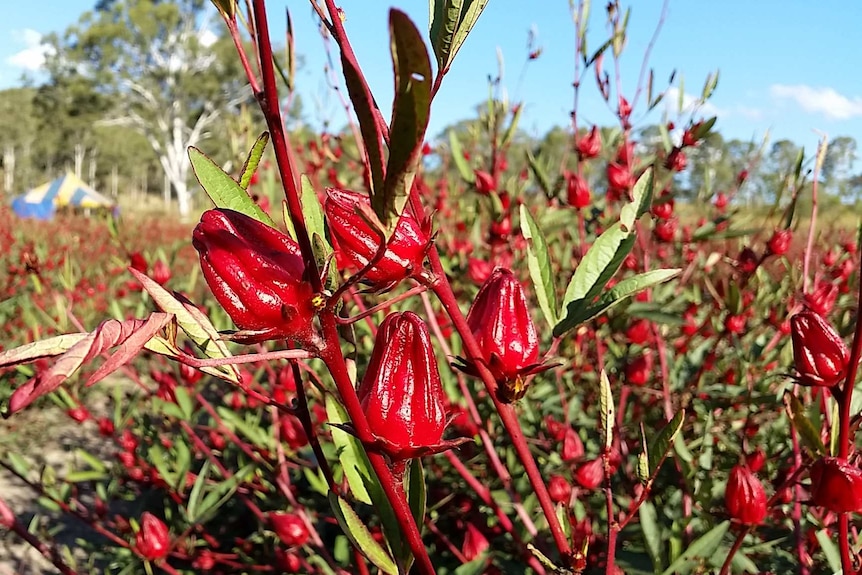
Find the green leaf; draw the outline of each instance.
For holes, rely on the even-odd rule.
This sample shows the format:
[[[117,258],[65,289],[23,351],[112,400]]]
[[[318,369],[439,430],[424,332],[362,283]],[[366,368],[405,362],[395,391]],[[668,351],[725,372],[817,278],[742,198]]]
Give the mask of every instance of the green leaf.
[[[785,405],[789,418],[799,434],[803,444],[817,456],[828,456],[827,450],[821,439],[819,434],[805,414],[804,407],[797,397],[791,392],[787,391],[784,396]]]
[[[570,305],[569,313],[554,327],[553,336],[558,337],[584,322],[604,312],[638,292],[649,287],[666,281],[679,274],[681,270],[677,269],[659,269],[647,272],[622,280],[600,297],[597,303],[591,306],[581,305]]]
[[[620,218],[620,222],[624,230],[630,232],[634,229],[634,225],[637,220],[650,209],[654,186],[653,179],[653,172],[652,168],[648,168],[638,179],[632,190],[633,201],[628,203],[621,209]]]
[[[663,542],[661,529],[658,523],[657,513],[654,505],[649,501],[644,501],[639,508],[639,521],[648,553],[652,561],[655,573],[660,573],[663,567],[662,551],[663,547]]]
[[[382,572],[388,574],[397,574],[398,570],[394,560],[389,554],[374,538],[366,526],[347,501],[334,492],[330,491],[328,497],[335,516],[342,530],[356,547]]]
[[[376,477],[373,473],[367,456],[359,440],[345,431],[333,426],[331,430],[333,441],[337,449],[338,456],[354,498],[371,506],[372,500],[366,488],[362,476]],[[328,420],[331,424],[345,424],[350,420],[344,408],[332,394],[327,394],[325,402]]]
[[[303,218],[305,222],[309,237],[316,233],[322,238],[326,238],[324,211],[317,194],[309,178],[304,174],[300,176],[301,190],[301,202],[303,214]]]
[[[189,421],[193,414],[193,406],[189,390],[187,388],[180,386],[176,386],[174,389],[174,394],[177,404],[180,408],[182,413],[182,419]]]
[[[389,15],[390,44],[395,80],[395,93],[390,133],[389,157],[382,191],[377,189],[371,197],[371,203],[375,212],[390,232],[394,229],[409,195],[419,159],[430,112],[432,76],[430,61],[421,34],[406,14],[396,9],[391,9]]]
[[[698,564],[702,563],[713,554],[720,544],[722,539],[730,526],[730,521],[724,521],[716,526],[696,540],[661,574],[664,575],[686,575],[692,571]]]
[[[500,148],[505,148],[515,135],[524,106],[519,104],[515,109],[512,119],[500,142]]]
[[[438,64],[438,74],[445,74],[458,51],[463,44],[489,0],[430,0],[430,27],[429,34]]]
[[[527,150],[527,158],[529,166],[534,175],[539,186],[548,198],[554,196],[554,188],[551,183],[543,166],[538,161],[530,150]]]
[[[832,539],[827,529],[819,529],[815,535],[817,540],[826,557],[829,566],[832,573],[839,573],[842,571],[842,567],[840,555],[838,548]]]
[[[601,432],[605,451],[609,451],[613,443],[613,431],[615,420],[615,406],[609,379],[605,370],[602,370],[600,374],[600,410]]]
[[[189,147],[188,153],[196,178],[216,207],[230,209],[244,214],[268,225],[275,228],[275,223],[251,198],[245,189],[201,151],[194,147]]]
[[[526,206],[523,203],[520,207],[520,221],[522,233],[527,242],[528,254],[528,265],[535,292],[541,309],[550,327],[556,325],[557,321],[556,310],[558,305],[551,261],[547,243],[543,234]]]
[[[677,436],[681,430],[684,423],[685,411],[681,408],[668,423],[666,423],[653,439],[649,448],[649,467],[651,476],[655,476],[661,464],[669,453]]]
[[[719,71],[717,70],[714,72],[709,73],[705,82],[701,97],[701,101],[705,102],[709,99],[715,90],[717,86],[719,78]]]
[[[382,133],[378,130],[377,123],[380,113],[361,72],[354,63],[344,57],[342,52],[341,61],[346,87],[358,121],[368,160],[368,165],[370,169],[370,196],[373,197],[378,191],[383,189],[384,175],[384,159],[385,153]]]
[[[408,471],[407,493],[408,503],[417,526],[421,527],[424,523],[427,503],[427,494],[424,473],[421,461],[421,458],[413,458]],[[399,556],[405,564],[405,571],[409,571],[410,564],[413,560],[412,552],[405,538],[403,538]]]
[[[185,510],[187,519],[189,523],[196,523],[198,515],[198,509],[201,503],[208,478],[211,463],[209,459],[205,459],[203,464],[196,478],[189,495],[188,499],[188,503]]]
[[[462,179],[471,185],[475,183],[475,173],[468,163],[464,156],[460,141],[454,130],[449,130],[449,137],[451,156]]]
[[[240,186],[245,190],[247,190],[251,179],[256,171],[269,140],[269,132],[263,132],[256,140],[251,149],[241,172]]]

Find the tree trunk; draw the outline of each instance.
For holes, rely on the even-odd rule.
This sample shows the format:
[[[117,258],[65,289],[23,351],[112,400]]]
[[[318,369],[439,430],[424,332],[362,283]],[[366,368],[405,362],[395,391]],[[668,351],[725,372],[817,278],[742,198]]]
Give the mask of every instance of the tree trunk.
[[[15,164],[15,148],[12,144],[4,146],[3,156],[4,178],[4,193],[8,195],[13,193]]]
[[[74,174],[77,178],[82,179],[83,165],[84,160],[86,155],[86,150],[83,144],[79,143],[74,146]]]

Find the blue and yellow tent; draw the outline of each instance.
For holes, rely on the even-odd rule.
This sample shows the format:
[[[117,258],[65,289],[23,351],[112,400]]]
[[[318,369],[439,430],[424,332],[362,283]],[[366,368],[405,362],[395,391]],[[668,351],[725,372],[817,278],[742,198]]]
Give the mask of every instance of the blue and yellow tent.
[[[30,217],[40,219],[51,219],[56,209],[62,207],[71,206],[77,208],[109,209],[115,206],[113,201],[97,192],[71,173],[67,174],[31,190],[24,194],[13,199],[12,204],[13,211],[20,217]]]

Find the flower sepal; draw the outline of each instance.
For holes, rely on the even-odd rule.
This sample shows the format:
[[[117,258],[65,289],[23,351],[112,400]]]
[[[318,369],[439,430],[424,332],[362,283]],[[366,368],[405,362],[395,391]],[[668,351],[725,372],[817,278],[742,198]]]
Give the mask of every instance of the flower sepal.
[[[372,441],[363,441],[354,427],[351,423],[340,424],[331,422],[329,425],[347,433],[360,440],[367,451],[384,455],[394,463],[400,463],[411,459],[424,457],[438,454],[474,441],[472,437],[459,437],[454,439],[441,441],[440,443],[418,446],[401,446],[383,437],[372,435]]]
[[[504,364],[498,354],[491,352],[490,362],[480,358],[476,361],[482,363],[485,367],[497,380],[496,394],[499,400],[504,403],[512,403],[523,398],[532,382],[531,377],[560,365],[560,363],[534,363],[522,367],[511,377],[502,377]],[[457,355],[450,366],[468,375],[475,377],[481,377],[475,362]]]

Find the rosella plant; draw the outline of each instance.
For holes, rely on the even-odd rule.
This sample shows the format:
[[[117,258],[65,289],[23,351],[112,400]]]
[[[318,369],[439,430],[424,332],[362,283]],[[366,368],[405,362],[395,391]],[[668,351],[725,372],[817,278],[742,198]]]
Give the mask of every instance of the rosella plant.
[[[182,260],[125,246],[111,290],[127,290],[90,332],[74,319],[77,330],[0,352],[10,384],[2,414],[9,416],[50,396],[69,418],[111,442],[114,465],[87,456],[87,469],[59,480],[35,474],[20,457],[1,463],[51,506],[84,522],[103,538],[92,565],[78,564],[74,554],[53,553],[49,533],[33,534],[0,495],[0,526],[42,551],[63,574],[120,566],[118,572],[457,573],[638,573],[753,572],[795,564],[805,574],[826,566],[855,573],[854,514],[862,511],[862,474],[854,454],[857,408],[852,400],[862,339],[849,309],[858,281],[854,241],[815,245],[815,211],[804,249],[796,202],[807,189],[800,170],[778,227],[771,221],[760,234],[745,235],[733,198],[757,167],[757,156],[693,219],[683,214],[677,174],[691,169],[693,151],[710,135],[715,119],[688,118],[674,140],[672,123],[663,123],[658,146],[641,145],[633,128],[641,109],[660,104],[651,82],[626,96],[604,67],[623,56],[628,15],[613,1],[605,9],[612,36],[594,53],[586,51],[588,2],[572,6],[576,30],[575,108],[565,149],[553,163],[542,150],[512,153],[523,108],[493,92],[482,112],[483,145],[453,131],[448,136],[447,172],[435,173],[425,132],[436,94],[486,3],[431,2],[428,42],[404,13],[393,9],[388,18],[396,92],[389,119],[378,107],[347,36],[343,14],[331,0],[310,3],[338,48],[358,136],[349,149],[330,135],[298,143],[285,132],[264,0],[252,0],[245,15],[234,0],[213,0],[237,48],[268,129],[254,144],[240,174],[233,178],[197,148],[188,151],[196,177],[212,203],[185,239],[211,297],[194,285],[178,286]],[[46,267],[63,261],[27,244],[0,276],[5,294],[34,283],[71,315],[91,286],[72,269],[58,287],[46,282]],[[85,386],[117,374],[138,388],[133,402],[117,389],[112,416],[82,405],[72,375],[101,356]],[[578,126],[577,95],[587,68],[619,127]],[[255,192],[261,170],[283,186],[283,211]],[[267,170],[261,160],[270,142],[276,163]],[[37,289],[30,303],[41,310],[48,300]],[[704,102],[718,83],[714,74],[703,87]],[[291,65],[278,70],[292,87]],[[809,192],[817,199],[817,163]]]

